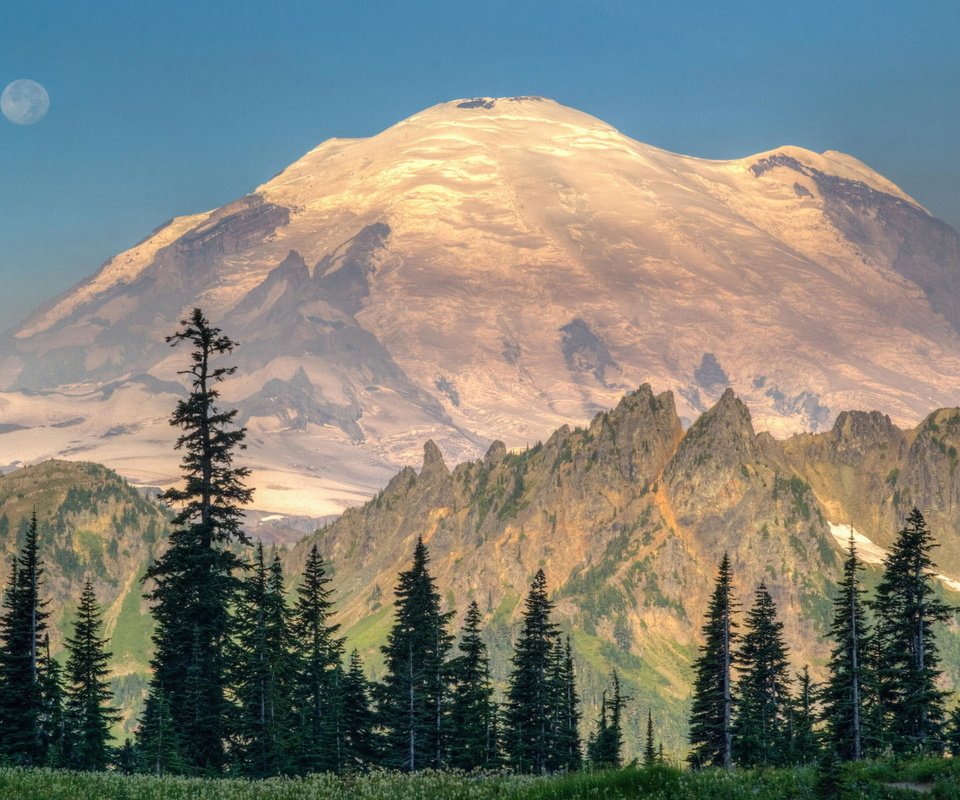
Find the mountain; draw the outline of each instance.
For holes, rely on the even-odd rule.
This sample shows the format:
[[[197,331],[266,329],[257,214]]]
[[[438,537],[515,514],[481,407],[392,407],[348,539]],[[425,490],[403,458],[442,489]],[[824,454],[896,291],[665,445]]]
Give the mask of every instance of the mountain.
[[[633,140],[596,118],[544,98],[458,100],[431,107],[370,138],[328,140],[242,199],[214,211],[173,219],[6,334],[0,342],[0,465],[55,457],[97,459],[142,485],[165,485],[178,475],[167,418],[183,388],[185,353],[169,350],[162,339],[195,304],[243,346],[235,353],[239,371],[223,388],[250,431],[248,458],[257,486],[257,509],[320,518],[367,499],[430,438],[453,461],[479,457],[493,439],[521,448],[565,424],[579,424],[647,380],[673,391],[682,424],[688,425],[733,386],[759,427],[776,434],[830,430],[840,408],[885,408],[897,424],[914,425],[930,407],[956,405],[960,371],[960,237],[897,187],[850,155],[785,147],[730,162],[680,156]]]
[[[169,535],[168,516],[162,508],[146,498],[114,472],[96,463],[49,461],[0,476],[0,578],[6,587],[11,561],[20,548],[32,512],[37,511],[40,551],[44,564],[42,595],[48,602],[51,648],[55,655],[62,654],[64,637],[72,634],[72,619],[86,576],[91,577],[99,603],[104,611],[104,633],[110,638],[112,686],[124,714],[123,725],[130,731],[146,683],[152,622],[142,595],[141,576]]]
[[[755,431],[748,407],[729,389],[684,432],[673,395],[643,386],[581,429],[560,428],[544,442],[514,453],[496,441],[483,458],[448,468],[434,442],[425,444],[421,469],[404,468],[368,504],[352,509],[293,548],[287,562],[291,576],[299,571],[310,547],[316,543],[333,565],[339,610],[350,645],[363,649],[375,676],[382,670],[378,649],[391,625],[395,575],[407,566],[418,535],[431,549],[431,568],[448,607],[462,615],[471,599],[484,611],[496,680],[504,685],[523,597],[537,568],[545,568],[563,630],[572,634],[589,719],[611,669],[618,669],[632,698],[630,720],[638,743],[645,709],[652,706],[672,751],[684,749],[691,671],[717,564],[729,552],[739,598],[746,608],[758,583],[765,581],[778,605],[796,670],[809,663],[814,677],[822,679],[828,644],[823,638],[832,616],[832,600],[848,535],[854,530],[875,565],[915,503],[925,511],[941,547],[933,555],[944,574],[938,584],[955,605],[960,595],[960,478],[955,470],[960,442],[960,409],[937,410],[916,427],[903,431],[881,413],[843,412],[829,431],[781,440]],[[954,624],[940,631],[951,685],[960,685],[960,632]],[[873,566],[867,579],[875,582],[880,570]]]

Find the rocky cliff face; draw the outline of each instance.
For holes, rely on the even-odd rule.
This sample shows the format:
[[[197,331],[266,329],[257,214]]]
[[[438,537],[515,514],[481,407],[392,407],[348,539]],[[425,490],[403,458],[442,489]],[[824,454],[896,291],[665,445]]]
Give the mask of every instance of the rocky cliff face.
[[[116,467],[138,483],[162,486],[177,478],[177,461],[166,419],[180,393],[183,357],[162,342],[191,307],[198,304],[242,346],[235,355],[239,371],[224,389],[251,431],[249,455],[256,477],[259,510],[322,517],[369,498],[431,438],[452,462],[480,457],[493,440],[514,448],[545,438],[564,424],[579,425],[646,380],[673,391],[679,416],[688,426],[732,385],[750,410],[755,427],[782,436],[801,430],[828,431],[840,408],[884,408],[899,425],[914,425],[930,407],[956,404],[960,369],[960,238],[897,187],[849,155],[787,147],[724,163],[684,157],[632,140],[599,120],[540,97],[444,102],[367,139],[327,141],[244,198],[208,213],[174,219],[0,339],[0,405],[11,428],[0,434],[0,465],[77,455]]]
[[[421,471],[406,467],[373,499],[302,542],[290,553],[289,566],[295,571],[314,542],[333,563],[342,614],[352,642],[366,649],[375,673],[379,668],[376,649],[390,624],[392,592],[397,572],[405,567],[418,535],[430,546],[433,571],[450,607],[462,613],[472,598],[485,610],[498,678],[504,679],[520,601],[536,568],[546,569],[563,627],[573,634],[588,703],[594,703],[607,672],[614,667],[625,675],[637,708],[653,705],[667,725],[674,746],[681,746],[693,657],[717,562],[725,551],[731,555],[740,599],[747,604],[757,583],[764,580],[778,603],[797,669],[807,662],[818,675],[827,652],[822,638],[831,614],[831,598],[840,563],[840,549],[829,524],[851,524],[881,546],[890,543],[913,503],[925,510],[942,545],[936,556],[945,574],[960,577],[955,436],[960,430],[960,410],[937,411],[915,429],[902,431],[881,413],[843,413],[829,432],[796,436],[783,442],[754,431],[749,409],[729,390],[684,433],[670,392],[657,395],[646,384],[582,429],[561,428],[544,442],[515,452],[496,442],[482,459],[448,468],[434,443],[426,443]]]

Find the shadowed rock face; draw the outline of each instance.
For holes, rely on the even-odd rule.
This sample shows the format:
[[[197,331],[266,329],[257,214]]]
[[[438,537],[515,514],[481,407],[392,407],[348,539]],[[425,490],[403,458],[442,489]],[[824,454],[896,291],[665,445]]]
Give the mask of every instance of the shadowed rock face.
[[[562,334],[561,345],[566,364],[571,373],[581,379],[590,373],[598,383],[607,384],[607,368],[617,369],[617,365],[611,356],[605,344],[583,320],[578,317],[560,328]]]
[[[171,266],[179,274],[195,275],[216,265],[221,259],[244,251],[263,241],[266,237],[289,222],[290,214],[288,209],[265,202],[261,195],[253,194],[219,209],[204,223],[177,241],[173,248]]]
[[[878,261],[888,261],[898,272],[923,290],[932,308],[948,320],[955,330],[960,330],[960,237],[952,228],[915,205],[893,195],[879,191],[861,182],[825,173],[784,154],[779,154],[758,160],[750,169],[758,176],[777,166],[786,167],[806,176],[813,178],[824,200],[824,211],[842,234]]]
[[[82,305],[42,334],[26,340],[7,340],[0,344],[0,355],[20,355],[24,364],[12,388],[38,391],[62,384],[111,380],[131,372],[148,372],[165,351],[162,335],[175,327],[184,309],[196,304],[209,285],[213,271],[227,259],[249,252],[289,221],[289,210],[266,202],[254,193],[209,215],[205,222],[157,253],[154,262],[129,283],[119,283],[95,299],[97,308],[109,307],[122,310],[105,318],[93,313],[90,304]],[[108,352],[109,356],[92,364],[88,354],[96,350]],[[85,329],[82,338],[64,333],[76,325]]]

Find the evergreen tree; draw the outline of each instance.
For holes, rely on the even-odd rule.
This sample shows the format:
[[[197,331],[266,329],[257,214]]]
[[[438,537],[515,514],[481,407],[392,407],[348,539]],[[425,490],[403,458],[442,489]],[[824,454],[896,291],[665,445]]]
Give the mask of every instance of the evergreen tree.
[[[133,774],[137,770],[136,755],[136,750],[130,737],[124,739],[123,744],[115,750],[113,763],[117,771],[125,775]]]
[[[242,506],[250,501],[253,491],[243,486],[249,470],[232,466],[235,451],[243,448],[245,429],[231,429],[237,410],[223,412],[217,408],[218,384],[235,371],[235,367],[214,367],[211,362],[219,355],[231,353],[236,344],[211,325],[198,308],[167,341],[173,345],[186,342],[192,345],[191,367],[182,373],[190,376],[193,387],[187,399],[179,401],[170,423],[182,430],[175,447],[184,452],[182,467],[184,486],[166,491],[164,500],[183,506],[174,519],[168,548],[148,570],[145,579],[154,585],[146,597],[152,602],[155,621],[152,695],[162,686],[165,701],[182,744],[181,756],[191,770],[209,774],[219,773],[225,765],[225,725],[230,709],[226,696],[227,665],[224,651],[231,632],[230,608],[240,587],[237,574],[244,564],[230,545],[250,542],[241,529]]]
[[[550,675],[551,657],[557,637],[557,627],[550,619],[553,603],[548,599],[545,573],[540,569],[536,574],[525,602],[522,626],[512,657],[513,669],[510,676],[505,715],[506,739],[509,762],[517,771],[544,774],[549,769],[551,755],[554,745],[550,718],[552,697]]]
[[[725,553],[720,563],[714,591],[709,604],[706,621],[702,629],[705,642],[700,648],[701,655],[694,664],[695,678],[689,733],[691,748],[688,760],[693,767],[719,766],[728,769],[732,767],[732,719],[734,704],[730,671],[734,662],[734,649],[737,641],[736,626],[733,617],[737,607],[733,595],[731,570],[729,556]]]
[[[941,673],[939,652],[935,639],[935,624],[951,619],[953,609],[935,597],[932,576],[935,567],[929,553],[937,546],[920,511],[913,508],[892,549],[884,561],[884,574],[871,605],[877,618],[876,633],[881,660],[878,669],[881,681],[885,681],[884,716],[888,726],[889,742],[897,753],[942,751],[945,693],[936,686]]]
[[[0,622],[0,732],[0,753],[14,763],[29,766],[44,765],[48,738],[44,731],[45,703],[42,676],[42,649],[45,643],[48,613],[45,609],[47,602],[40,599],[43,571],[43,564],[39,556],[37,516],[34,510],[24,536],[24,543],[13,567]]]
[[[945,737],[948,750],[953,758],[960,758],[960,705],[955,705],[950,715]]]
[[[121,717],[110,704],[112,693],[110,689],[108,664],[111,654],[105,650],[106,640],[100,638],[102,623],[101,611],[97,604],[91,580],[85,582],[78,607],[73,637],[67,639],[66,686],[66,706],[65,713],[70,745],[69,763],[78,770],[105,770],[109,762],[110,752],[109,741],[113,738],[109,727]]]
[[[657,755],[654,740],[654,730],[652,718],[652,710],[648,709],[648,715],[645,744],[643,756],[643,766],[650,767],[657,763]]]
[[[817,763],[814,786],[814,797],[818,800],[838,800],[846,796],[840,760],[833,748],[828,747],[823,750]]]
[[[364,673],[362,660],[357,650],[353,650],[350,655],[348,668],[345,673],[339,666],[338,671],[341,675],[341,701],[343,728],[341,760],[343,770],[354,771],[376,762],[379,756],[376,738],[374,732],[375,718],[370,706],[370,692],[369,685]]]
[[[444,766],[447,735],[445,720],[448,700],[448,673],[446,660],[453,638],[446,630],[453,612],[441,612],[439,594],[427,568],[429,557],[426,546],[418,539],[411,568],[400,574],[395,594],[395,619],[386,644],[381,649],[384,655],[386,673],[379,689],[380,724],[384,731],[384,756],[386,766],[411,771],[429,768],[438,769]]]
[[[450,662],[450,669],[453,682],[449,711],[450,715],[449,762],[450,766],[468,771],[483,767],[488,768],[495,765],[496,751],[491,749],[490,729],[494,724],[493,717],[495,711],[486,644],[482,641],[480,628],[481,616],[478,605],[475,601],[470,603],[465,619],[458,648],[461,654]]]
[[[810,678],[808,666],[804,666],[803,671],[797,674],[798,691],[792,712],[791,741],[792,763],[803,765],[815,764],[820,754],[819,737],[816,729],[817,715],[814,705],[817,690]]]
[[[891,672],[884,662],[884,646],[882,638],[874,631],[864,644],[865,654],[862,744],[864,757],[876,757],[888,754],[891,748],[891,735],[889,729],[888,709],[892,707],[895,694]]]
[[[783,625],[777,618],[775,604],[765,585],[761,583],[756,592],[754,605],[747,614],[746,631],[736,659],[741,671],[737,687],[738,702],[734,723],[735,761],[742,766],[770,766],[784,764],[789,758],[789,729],[791,706],[789,664],[783,636]]]
[[[588,740],[587,747],[587,756],[590,766],[595,769],[603,769],[610,766],[607,760],[608,738],[607,696],[605,688],[601,696],[601,701],[595,727]]]
[[[582,755],[579,728],[581,717],[574,664],[570,639],[567,636],[564,644],[558,639],[555,643],[550,678],[553,696],[552,733],[554,743],[549,764],[550,769],[571,772],[580,769],[582,765]]]
[[[605,691],[602,696],[600,714],[595,732],[588,753],[591,765],[596,768],[610,768],[617,769],[622,766],[623,733],[622,728],[622,713],[628,698],[622,695],[618,674],[614,671],[611,677],[611,690],[609,694]]]
[[[868,693],[869,675],[868,655],[870,642],[870,634],[866,619],[863,596],[866,592],[861,588],[858,573],[864,569],[856,553],[855,541],[851,535],[838,593],[834,601],[834,616],[829,635],[833,642],[829,663],[828,679],[823,689],[823,718],[825,723],[827,745],[843,760],[857,760],[865,756],[864,744],[866,720],[864,711]]]
[[[168,774],[186,774],[191,770],[183,754],[184,744],[170,707],[170,702],[161,685],[153,684],[145,706],[144,715],[140,719],[134,751],[136,767],[139,772],[149,773],[159,777]]]
[[[291,690],[294,666],[290,649],[289,612],[285,604],[282,571],[276,556],[269,567],[265,563],[263,545],[258,543],[253,569],[244,582],[234,624],[235,637],[230,647],[230,676],[236,703],[233,750],[239,771],[249,777],[259,778],[284,773],[292,769],[293,721]]]
[[[299,712],[298,751],[298,768],[305,772],[338,771],[343,767],[341,755],[342,737],[339,696],[343,674],[340,665],[343,649],[343,640],[337,636],[340,626],[330,621],[333,604],[326,567],[317,547],[313,545],[308,555],[291,620],[291,630],[296,659],[293,692]]]
[[[60,768],[69,765],[70,751],[72,740],[66,721],[64,705],[64,690],[60,664],[56,659],[51,656],[48,633],[45,638],[40,669],[41,694],[43,701],[43,710],[41,716],[41,729],[43,733],[46,765],[53,768]]]

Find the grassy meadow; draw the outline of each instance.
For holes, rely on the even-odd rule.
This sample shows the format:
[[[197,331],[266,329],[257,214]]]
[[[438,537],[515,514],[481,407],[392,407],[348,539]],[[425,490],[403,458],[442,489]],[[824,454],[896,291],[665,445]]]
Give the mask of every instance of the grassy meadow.
[[[627,800],[799,800],[819,798],[816,772],[813,768],[780,770],[722,772],[718,771],[688,772],[667,766],[644,769],[628,769],[543,778],[509,775],[468,775],[452,773],[421,773],[413,775],[379,772],[358,776],[317,775],[301,779],[274,779],[259,781],[183,778],[42,770],[0,769],[0,798],[6,800]],[[873,800],[905,800],[928,797],[937,800],[960,798],[960,766],[948,760],[932,759],[905,763],[887,762],[846,766],[843,777],[844,790],[837,798]]]

